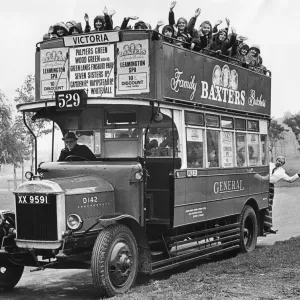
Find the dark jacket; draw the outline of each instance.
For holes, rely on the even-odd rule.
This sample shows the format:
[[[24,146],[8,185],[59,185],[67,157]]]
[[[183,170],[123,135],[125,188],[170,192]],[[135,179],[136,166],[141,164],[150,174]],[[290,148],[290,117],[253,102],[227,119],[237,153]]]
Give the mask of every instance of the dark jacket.
[[[212,42],[209,48],[209,50],[216,51],[220,50],[221,52],[221,54],[228,56],[229,52],[228,50],[233,46],[236,40],[237,35],[236,34],[232,34],[230,37],[230,39],[225,39],[224,41],[220,41],[219,38],[219,36],[217,36],[215,41]]]
[[[242,65],[243,67],[246,62],[245,55],[244,55],[241,53],[242,49],[246,49],[248,52],[249,46],[241,41],[236,40],[233,46],[232,47],[231,56],[233,59],[234,60],[230,60],[230,62],[237,65]]]
[[[58,161],[65,161],[66,157],[70,156],[71,155],[83,157],[91,161],[95,161],[96,159],[95,155],[93,153],[86,145],[82,145],[76,144],[74,148],[70,151],[66,148],[62,149],[59,157]]]
[[[100,15],[96,16],[94,19],[94,29],[95,30],[91,31],[91,28],[88,22],[87,21],[86,25],[84,32],[86,33],[91,32],[103,31],[108,30],[113,30],[113,22],[110,16],[106,14],[104,16]],[[102,24],[102,28],[99,30],[98,31],[95,27],[95,22],[98,20],[100,20]]]
[[[192,43],[196,44],[193,50],[198,52],[202,50],[203,49],[208,49],[213,40],[213,33],[217,33],[218,31],[216,24],[213,28],[207,35],[201,35],[195,28],[196,18],[194,17],[192,17],[189,22],[188,25],[187,30],[192,36]],[[201,25],[204,23],[208,23],[212,29],[212,26],[210,22],[208,21],[204,21]]]
[[[193,29],[190,31],[189,32],[188,25],[187,23],[186,26],[183,32],[185,34],[188,36],[188,43],[191,43],[193,36],[198,37],[198,33],[197,31]],[[169,25],[174,27],[175,25],[175,16],[173,11],[170,11],[169,14]],[[174,38],[183,33],[178,32],[174,32]],[[183,19],[185,20],[185,18],[180,18]]]

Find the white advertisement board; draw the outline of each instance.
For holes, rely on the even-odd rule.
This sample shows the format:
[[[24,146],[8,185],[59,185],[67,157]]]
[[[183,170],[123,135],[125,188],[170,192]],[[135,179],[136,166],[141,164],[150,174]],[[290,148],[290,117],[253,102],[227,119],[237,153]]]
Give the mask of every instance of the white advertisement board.
[[[126,94],[138,94],[145,93],[149,92],[149,47],[148,40],[134,40],[130,41],[126,41],[117,43],[118,50],[117,61],[117,86],[116,93],[117,95]]]
[[[114,45],[98,45],[88,47],[70,48],[70,89],[85,89],[89,97],[114,97]]]
[[[68,89],[68,60],[67,58],[68,48],[55,48],[51,49],[40,50],[40,84],[41,82],[40,91],[40,99],[55,99],[55,91],[60,91]]]

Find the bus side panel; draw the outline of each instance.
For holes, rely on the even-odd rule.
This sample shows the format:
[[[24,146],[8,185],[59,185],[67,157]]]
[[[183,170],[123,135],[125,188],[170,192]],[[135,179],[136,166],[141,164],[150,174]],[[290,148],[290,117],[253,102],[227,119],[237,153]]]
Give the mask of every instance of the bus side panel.
[[[206,196],[207,194],[206,189],[207,185],[206,178],[206,171],[198,171],[201,177],[189,177],[185,176],[182,178],[175,178],[174,191],[174,215],[173,226],[175,227],[180,226],[186,224],[191,224],[197,222],[204,221],[206,218],[207,205],[206,204]],[[183,172],[181,169],[180,176],[182,176]]]
[[[186,170],[186,174],[191,174],[184,176],[183,170],[180,170],[180,178],[175,178],[174,191],[174,215],[173,226],[176,227],[188,224],[209,220],[216,219],[227,216],[240,214],[245,204],[250,198],[254,198],[258,205],[258,209],[262,209],[268,207],[268,181],[264,182],[258,180],[255,176],[256,172],[252,172],[254,168],[250,169],[245,168],[243,169],[214,169],[203,171],[198,170],[193,174],[193,170]],[[262,174],[266,174],[267,167],[259,167],[257,171]]]

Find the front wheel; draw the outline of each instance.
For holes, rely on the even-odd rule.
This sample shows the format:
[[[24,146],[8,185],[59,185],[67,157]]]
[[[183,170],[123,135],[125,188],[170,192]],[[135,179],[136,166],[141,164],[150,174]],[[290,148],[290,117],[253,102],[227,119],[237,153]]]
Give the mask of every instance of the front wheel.
[[[14,288],[15,286],[19,281],[22,275],[24,270],[24,266],[20,266],[13,264],[8,261],[4,263],[0,263],[0,292],[3,292],[8,291]]]
[[[137,275],[138,263],[138,253],[136,241],[134,235],[128,227],[117,223],[116,225],[112,225],[105,228],[100,232],[95,243],[93,250],[91,262],[91,268],[93,280],[96,289],[100,294],[100,296],[107,296],[111,297],[117,294],[126,293],[133,284]]]
[[[240,217],[240,248],[241,252],[246,253],[253,251],[256,248],[258,230],[256,214],[252,207],[246,205],[243,209],[243,210]]]

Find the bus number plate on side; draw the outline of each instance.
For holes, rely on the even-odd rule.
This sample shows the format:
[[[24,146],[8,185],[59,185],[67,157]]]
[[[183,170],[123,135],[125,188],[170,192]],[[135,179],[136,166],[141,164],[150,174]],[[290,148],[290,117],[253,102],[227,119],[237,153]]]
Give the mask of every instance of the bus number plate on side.
[[[50,204],[49,200],[47,195],[17,195],[17,204]]]

